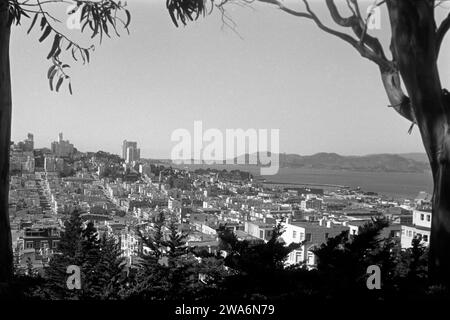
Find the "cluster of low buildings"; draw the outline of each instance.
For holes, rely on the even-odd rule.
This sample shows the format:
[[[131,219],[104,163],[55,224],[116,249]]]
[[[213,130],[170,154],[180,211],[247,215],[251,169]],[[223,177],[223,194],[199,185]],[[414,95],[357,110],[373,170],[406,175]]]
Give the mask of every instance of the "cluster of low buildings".
[[[207,169],[188,170],[184,168],[175,168],[140,159],[136,143],[123,142],[123,158],[102,152],[92,153],[79,153],[63,139],[61,134],[59,141],[65,146],[53,147],[43,158],[42,151],[26,151],[18,145],[13,146],[12,158],[17,157],[17,152],[34,154],[33,160],[39,164],[31,170],[14,171],[11,176],[10,205],[10,217],[17,264],[23,266],[30,263],[37,268],[45,266],[56,248],[66,219],[77,209],[84,221],[92,221],[100,233],[107,233],[114,236],[120,244],[123,254],[131,265],[140,251],[145,249],[137,230],[146,231],[158,220],[161,212],[169,219],[175,219],[181,231],[186,234],[186,245],[211,252],[219,250],[218,228],[223,225],[234,232],[238,239],[256,243],[268,242],[277,223],[281,223],[284,230],[280,240],[286,244],[301,243],[299,247],[290,254],[285,264],[305,263],[308,268],[314,268],[317,263],[313,250],[345,231],[349,237],[357,235],[363,226],[374,217],[384,217],[390,221],[390,226],[383,231],[383,237],[392,237],[398,240],[402,248],[410,247],[414,237],[420,237],[424,244],[429,244],[431,221],[431,196],[422,191],[414,201],[399,201],[358,189],[344,188],[314,188],[298,185],[266,183],[236,170],[231,171]],[[67,176],[63,170],[48,170],[45,160],[51,157],[64,159],[71,169],[71,173]],[[72,153],[61,155],[70,149]]]

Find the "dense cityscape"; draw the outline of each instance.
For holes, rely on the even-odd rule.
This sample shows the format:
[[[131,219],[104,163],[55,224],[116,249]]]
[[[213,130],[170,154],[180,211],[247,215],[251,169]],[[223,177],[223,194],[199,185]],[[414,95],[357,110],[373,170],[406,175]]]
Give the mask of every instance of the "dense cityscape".
[[[450,0],[348,0],[344,1],[212,0],[121,1],[117,0],[0,0],[0,300],[6,300],[13,316],[51,316],[84,318],[117,316],[170,319],[213,318],[290,319],[306,317],[365,317],[379,313],[381,320],[398,308],[401,318],[440,310],[434,302],[450,302],[450,74],[449,63]]]
[[[397,200],[359,189],[345,188],[324,189],[285,184],[268,183],[245,172],[237,170],[198,169],[194,170],[178,169],[154,160],[141,159],[137,142],[123,141],[121,156],[103,152],[79,152],[60,132],[57,141],[51,143],[50,148],[34,149],[34,136],[30,133],[24,141],[11,144],[10,171],[11,177],[9,211],[16,268],[42,273],[57,250],[64,224],[75,211],[79,212],[84,224],[91,222],[98,231],[98,235],[106,234],[113,237],[120,246],[122,256],[126,259],[127,267],[132,267],[140,251],[148,250],[137,232],[137,228],[151,228],[161,213],[167,217],[175,217],[178,231],[186,236],[185,246],[213,253],[219,250],[218,230],[222,226],[233,232],[237,238],[253,244],[266,243],[271,239],[275,226],[280,222],[284,231],[280,237],[286,245],[297,243],[302,244],[289,253],[285,262],[287,266],[302,265],[311,270],[317,266],[317,258],[313,252],[329,239],[347,231],[350,237],[357,235],[363,226],[375,218],[386,218],[390,225],[383,229],[383,237],[397,240],[403,249],[411,247],[413,239],[419,237],[423,245],[427,246],[430,239],[431,217],[431,195],[421,191],[414,200]]]

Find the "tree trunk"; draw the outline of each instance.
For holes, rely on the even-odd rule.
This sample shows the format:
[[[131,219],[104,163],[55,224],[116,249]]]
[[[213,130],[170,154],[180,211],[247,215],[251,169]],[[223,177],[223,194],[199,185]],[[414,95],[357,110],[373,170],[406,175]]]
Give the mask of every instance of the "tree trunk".
[[[0,283],[8,283],[12,280],[13,272],[13,257],[8,205],[9,189],[9,162],[10,140],[11,118],[11,109],[12,105],[11,96],[10,64],[9,59],[9,51],[10,31],[8,5],[8,1],[0,0],[0,95]]]
[[[434,1],[430,0],[387,0],[392,30],[392,50],[410,99],[412,112],[419,128],[424,146],[428,156],[432,170],[434,185],[431,235],[430,244],[429,270],[432,283],[450,286],[450,120],[450,107],[447,94],[442,90],[437,64],[436,27],[434,13]]]
[[[433,202],[432,225],[430,248],[430,275],[433,283],[446,285],[450,288],[450,164],[448,158],[437,165],[439,167],[433,172],[434,178],[434,191]]]

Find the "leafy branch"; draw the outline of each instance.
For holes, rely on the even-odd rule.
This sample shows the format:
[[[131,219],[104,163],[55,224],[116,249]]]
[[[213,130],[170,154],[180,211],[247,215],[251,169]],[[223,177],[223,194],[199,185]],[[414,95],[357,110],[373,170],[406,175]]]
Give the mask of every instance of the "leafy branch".
[[[31,24],[27,31],[28,34],[37,27],[37,22],[40,18],[39,26],[41,34],[39,38],[39,42],[43,42],[48,38],[54,37],[47,57],[52,63],[48,70],[47,75],[49,82],[50,89],[58,92],[64,81],[68,81],[68,88],[71,95],[72,93],[71,77],[67,72],[71,65],[63,62],[63,51],[75,61],[81,61],[85,64],[90,62],[90,54],[95,50],[95,46],[83,47],[71,39],[65,34],[57,29],[56,25],[62,22],[46,9],[48,5],[64,4],[72,6],[67,13],[67,21],[71,20],[75,23],[82,34],[88,27],[91,31],[91,39],[98,38],[101,45],[104,35],[110,38],[110,32],[114,32],[120,38],[120,34],[117,28],[121,27],[129,33],[129,27],[131,20],[130,12],[126,9],[127,3],[125,2],[109,0],[75,0],[71,1],[63,0],[26,0],[22,2],[19,0],[9,0],[10,24],[20,25],[22,16],[31,19]],[[29,16],[34,14],[33,19]]]

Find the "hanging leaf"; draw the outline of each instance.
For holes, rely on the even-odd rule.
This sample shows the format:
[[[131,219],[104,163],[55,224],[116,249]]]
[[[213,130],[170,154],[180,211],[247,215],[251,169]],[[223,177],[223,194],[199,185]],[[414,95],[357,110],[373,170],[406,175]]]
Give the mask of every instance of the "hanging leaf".
[[[85,51],[81,49],[80,48],[80,52],[79,50],[82,60],[83,60],[83,64],[87,63],[86,62]]]
[[[49,82],[50,90],[53,91],[53,78],[49,78]]]
[[[60,88],[63,82],[64,78],[62,77],[61,76],[58,80],[56,87],[56,92],[59,92],[59,88]]]
[[[27,34],[29,34],[34,26],[37,20],[38,14],[39,13],[36,13],[28,30],[27,29]]]
[[[81,32],[83,32],[85,28],[89,23],[89,20],[85,21],[85,22],[82,27],[81,30]]]
[[[56,51],[59,47],[60,39],[61,41],[61,36],[58,34],[56,34],[54,38],[53,44],[51,49],[47,57],[47,59],[49,59],[54,56]]]
[[[174,14],[173,11],[169,11],[169,14],[172,20],[172,21],[176,27],[179,27],[178,23]]]
[[[102,20],[103,29],[105,33],[108,37],[110,37],[108,32],[108,28],[106,20]]]
[[[85,18],[88,13],[88,5],[86,4],[87,5],[83,5],[81,16],[81,20],[85,19]]]
[[[86,49],[84,51],[86,55],[87,62],[89,63],[90,60],[89,51],[90,50]]]
[[[25,17],[30,18],[30,16],[26,13],[27,12],[22,9],[20,9],[20,15],[24,15]]]
[[[93,33],[91,36],[91,38],[94,38],[95,36],[98,32],[99,28],[99,24],[97,19],[96,18],[95,16]],[[91,28],[92,30],[92,25]]]
[[[112,18],[111,14],[107,14],[106,16],[111,25],[115,27],[115,23],[113,19]]]
[[[50,67],[47,74],[47,78],[50,79],[53,71],[56,69],[56,65],[54,65]]]
[[[69,82],[68,86],[70,94],[72,95],[73,94],[72,89],[71,82]]]
[[[57,74],[58,70],[57,68],[56,70],[56,64],[55,67],[51,72],[49,76],[49,78],[52,82],[53,80],[55,75]]]
[[[40,36],[39,42],[41,42],[45,40],[52,30],[53,29],[49,26],[47,26],[44,32],[41,37]]]
[[[43,31],[43,29],[47,23],[47,21],[45,17],[42,17],[40,24],[41,31],[42,29]]]
[[[131,21],[131,17],[130,12],[126,9],[125,8],[126,18],[127,16],[127,21],[125,25],[125,28],[129,28],[127,27],[129,26]]]
[[[75,61],[79,61],[78,60],[76,57],[75,52],[75,48],[72,48],[72,56]]]
[[[57,47],[57,49],[54,55],[55,58],[58,57],[61,52],[61,48],[59,47]]]

